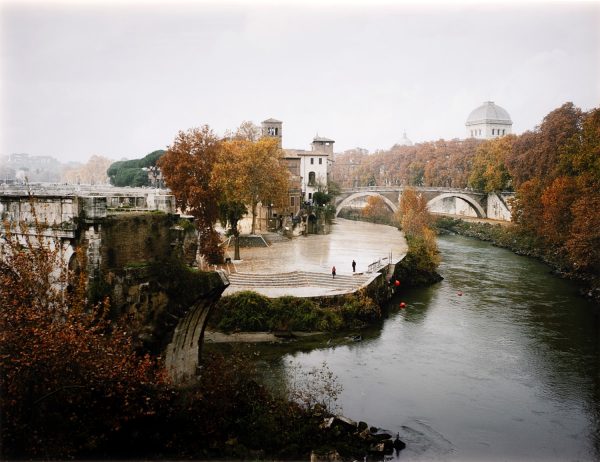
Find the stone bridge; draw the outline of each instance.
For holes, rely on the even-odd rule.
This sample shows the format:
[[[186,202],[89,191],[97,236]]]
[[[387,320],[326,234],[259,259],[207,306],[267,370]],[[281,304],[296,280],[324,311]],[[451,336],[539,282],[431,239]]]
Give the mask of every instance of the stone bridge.
[[[432,213],[439,213],[462,216],[473,216],[505,221],[511,221],[511,214],[509,199],[515,195],[511,192],[489,193],[467,189],[432,187],[410,187],[418,193],[423,195],[427,200],[428,207]],[[351,206],[354,201],[372,196],[380,197],[392,212],[396,212],[404,187],[400,186],[371,186],[363,187],[342,189],[341,193],[336,197],[335,204],[337,210],[336,215],[345,207]]]
[[[77,270],[84,264],[90,293],[100,292],[111,297],[111,311],[117,314],[126,314],[140,321],[145,348],[157,354],[164,354],[166,365],[172,377],[180,383],[196,376],[204,330],[209,312],[229,284],[226,275],[220,272],[195,272],[185,277],[157,275],[151,269],[174,258],[188,264],[195,260],[196,236],[193,227],[179,225],[181,218],[176,213],[174,198],[169,191],[149,188],[115,188],[108,186],[31,185],[19,187],[0,185],[0,259],[9,226],[12,235],[24,242],[26,235],[34,237],[29,241],[39,245],[41,241],[54,248],[59,248],[63,269]],[[185,289],[176,285],[192,277],[198,281]]]

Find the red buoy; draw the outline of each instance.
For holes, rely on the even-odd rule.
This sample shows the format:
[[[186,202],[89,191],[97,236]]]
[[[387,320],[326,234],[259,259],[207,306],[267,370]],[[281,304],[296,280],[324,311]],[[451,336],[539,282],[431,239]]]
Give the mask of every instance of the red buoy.
[[[405,302],[401,302],[399,305],[400,308],[404,308],[406,307],[406,303]]]
[[[463,295],[462,291],[458,291],[457,294],[458,296],[462,296]]]
[[[400,285],[400,281],[399,280],[395,280],[394,285],[395,283],[396,288],[397,287]]]

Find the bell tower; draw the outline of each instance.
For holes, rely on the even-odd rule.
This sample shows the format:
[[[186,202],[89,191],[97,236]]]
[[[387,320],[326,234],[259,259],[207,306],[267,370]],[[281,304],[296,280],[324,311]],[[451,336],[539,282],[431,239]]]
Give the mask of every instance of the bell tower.
[[[282,146],[282,121],[277,120],[272,118],[270,118],[261,122],[262,129],[262,137],[271,137],[277,139],[279,148],[283,147]]]

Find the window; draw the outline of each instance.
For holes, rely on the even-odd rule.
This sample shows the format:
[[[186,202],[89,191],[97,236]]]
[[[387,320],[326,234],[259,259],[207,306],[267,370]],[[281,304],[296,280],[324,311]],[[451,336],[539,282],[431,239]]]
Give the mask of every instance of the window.
[[[314,186],[316,180],[316,176],[315,172],[309,172],[309,178],[308,183],[310,186]]]
[[[312,193],[308,193],[308,199],[311,200],[312,198]]]
[[[293,207],[295,206],[295,198],[296,197],[292,196],[290,198],[290,206]]]
[[[277,135],[278,135],[278,129],[276,126],[274,129],[274,134]]]
[[[319,158],[319,163],[318,161],[319,165],[322,165],[322,158]]]
[[[313,165],[314,163],[314,158],[311,158],[310,160],[310,164]]]
[[[495,129],[492,129],[492,135],[495,135]]]

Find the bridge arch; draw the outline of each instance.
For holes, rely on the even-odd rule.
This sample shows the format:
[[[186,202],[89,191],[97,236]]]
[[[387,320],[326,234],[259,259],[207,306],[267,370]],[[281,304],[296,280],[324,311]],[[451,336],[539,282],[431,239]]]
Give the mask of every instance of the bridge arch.
[[[456,192],[446,192],[448,193],[443,193],[429,200],[426,207],[430,208],[433,204],[446,198],[458,198],[464,201],[468,204],[475,210],[477,217],[482,218],[486,218],[486,213],[482,206],[476,201],[471,197],[468,196],[468,195]]]
[[[398,206],[389,199],[383,195],[378,192],[372,191],[363,191],[359,192],[356,192],[345,198],[338,204],[336,206],[336,217],[343,208],[347,206],[353,201],[358,198],[370,196],[378,196],[382,198],[384,202],[390,209],[394,213],[398,210]]]

